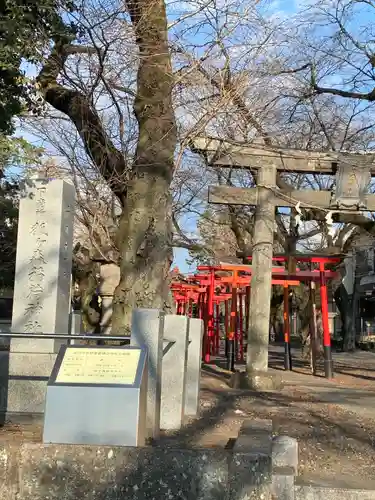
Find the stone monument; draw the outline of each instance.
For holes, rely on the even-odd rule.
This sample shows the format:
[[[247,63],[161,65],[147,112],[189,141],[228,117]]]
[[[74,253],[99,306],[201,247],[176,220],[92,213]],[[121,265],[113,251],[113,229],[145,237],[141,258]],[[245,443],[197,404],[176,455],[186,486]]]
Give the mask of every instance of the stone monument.
[[[48,443],[114,446],[145,446],[146,430],[147,381],[147,349],[127,346],[117,347],[109,346],[105,347],[76,345],[78,346],[62,346],[48,383],[43,436],[43,442]]]
[[[20,202],[18,232],[12,325],[12,333],[46,334],[69,333],[70,294],[75,190],[73,185],[61,179],[30,179],[25,184]],[[20,339],[14,338],[11,342],[8,364],[9,378],[7,385],[1,380],[1,413],[29,415],[42,414],[44,410],[46,386],[60,346],[67,342],[48,339]]]

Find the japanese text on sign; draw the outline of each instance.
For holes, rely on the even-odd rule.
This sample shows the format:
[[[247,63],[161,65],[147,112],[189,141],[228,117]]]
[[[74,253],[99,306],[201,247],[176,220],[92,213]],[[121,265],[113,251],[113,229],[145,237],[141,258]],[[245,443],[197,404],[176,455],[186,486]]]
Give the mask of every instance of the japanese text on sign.
[[[107,349],[85,348],[72,348],[67,348],[57,376],[55,382],[60,383],[85,384],[121,384],[132,385],[135,381],[141,351],[137,349]]]

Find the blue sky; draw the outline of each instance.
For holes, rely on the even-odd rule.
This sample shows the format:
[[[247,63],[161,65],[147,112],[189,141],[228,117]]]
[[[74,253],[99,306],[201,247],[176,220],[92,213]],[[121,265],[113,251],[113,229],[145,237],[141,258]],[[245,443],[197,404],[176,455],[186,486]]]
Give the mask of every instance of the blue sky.
[[[189,266],[187,262],[187,259],[189,255],[188,251],[184,249],[180,248],[175,248],[174,251],[174,261],[173,266],[178,266],[179,270],[183,273],[187,273],[193,271],[194,271],[194,267]]]
[[[296,5],[294,0],[272,0],[264,4],[268,15],[275,15],[277,18],[279,13],[282,19],[286,14],[295,12]],[[186,273],[192,271],[192,268],[188,265],[187,261],[189,254],[187,250],[179,248],[173,250],[175,259],[174,264],[178,266],[181,272]],[[174,7],[175,3],[173,2],[172,6],[169,10],[169,18],[174,19],[179,18],[185,9],[184,5],[179,1],[177,10]],[[198,34],[195,39],[195,43],[204,42],[204,36]],[[190,225],[193,226],[194,222],[190,220]],[[222,0],[223,4],[226,0]],[[246,5],[245,1],[242,5]],[[227,2],[231,4],[230,0]]]

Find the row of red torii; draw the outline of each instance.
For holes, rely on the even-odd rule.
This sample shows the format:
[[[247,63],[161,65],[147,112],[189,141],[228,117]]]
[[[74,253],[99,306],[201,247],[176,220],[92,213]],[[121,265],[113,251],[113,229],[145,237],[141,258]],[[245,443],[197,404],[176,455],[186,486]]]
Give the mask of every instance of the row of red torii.
[[[175,299],[177,313],[200,318],[204,320],[204,335],[202,355],[204,363],[210,362],[211,357],[220,356],[220,319],[224,318],[225,344],[225,354],[228,368],[233,371],[235,362],[244,362],[244,334],[249,328],[249,308],[252,273],[251,265],[228,264],[224,263],[216,266],[198,266],[196,274],[172,280],[171,289]],[[289,293],[290,287],[297,286],[302,282],[308,284],[313,282],[319,284],[323,334],[323,349],[329,352],[330,359],[331,339],[329,324],[327,281],[337,277],[337,271],[327,270],[326,266],[336,265],[340,262],[341,258],[337,256],[316,256],[302,255],[293,257],[296,263],[309,270],[295,268],[295,271],[288,271],[288,256],[273,256],[274,266],[272,270],[272,285],[284,286],[284,336],[285,354],[284,365],[287,370],[291,369],[290,340],[290,306]],[[251,262],[251,256],[247,259]]]

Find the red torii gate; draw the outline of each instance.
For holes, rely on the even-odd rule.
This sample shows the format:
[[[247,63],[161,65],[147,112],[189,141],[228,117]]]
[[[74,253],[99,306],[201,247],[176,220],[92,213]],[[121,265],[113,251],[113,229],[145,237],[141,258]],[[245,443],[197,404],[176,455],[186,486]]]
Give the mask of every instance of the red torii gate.
[[[234,344],[236,339],[238,344],[238,360],[243,361],[244,354],[243,343],[243,303],[245,303],[246,321],[248,317],[248,300],[250,293],[251,269],[249,265],[236,266],[223,265],[219,266],[199,266],[200,273],[184,278],[191,283],[173,282],[172,289],[176,302],[177,314],[183,314],[192,315],[194,302],[197,305],[197,316],[205,320],[205,332],[203,356],[205,361],[209,363],[211,355],[217,355],[219,350],[219,303],[224,301],[225,311],[225,319],[227,343],[227,352],[229,349],[228,361],[230,368],[234,368]],[[272,284],[283,285],[296,285],[300,282],[294,280],[274,279]],[[215,272],[231,272],[232,276],[215,276]],[[248,272],[247,276],[238,275],[243,271]],[[275,268],[275,273],[281,272],[282,268]],[[232,301],[230,314],[229,311],[229,300]],[[227,292],[230,287],[230,293]]]
[[[219,355],[220,337],[220,303],[224,302],[225,314],[226,347],[225,352],[227,357],[228,369],[234,370],[234,366],[236,351],[238,361],[243,361],[244,355],[243,332],[244,328],[243,306],[245,302],[245,329],[248,330],[249,314],[249,304],[252,270],[250,265],[221,264],[217,266],[199,266],[196,274],[184,278],[184,282],[173,282],[171,288],[176,302],[177,314],[196,315],[204,320],[205,327],[203,347],[203,358],[205,362],[210,362],[211,356]],[[325,269],[325,265],[339,262],[341,258],[325,256],[321,257],[311,256],[294,256],[297,262],[319,265],[319,269],[307,271],[297,269],[295,273],[290,273],[281,266],[274,267],[272,271],[272,285],[284,285],[284,333],[285,355],[285,369],[291,369],[290,356],[290,330],[288,290],[289,286],[296,286],[302,281],[313,282],[320,282],[320,286],[323,326],[323,342],[325,357],[325,372],[327,377],[332,372],[331,349],[328,315],[328,307],[327,280],[336,277],[337,273]],[[276,262],[287,263],[288,257],[284,256],[276,256],[272,259]],[[231,310],[229,313],[229,301],[231,301]]]

